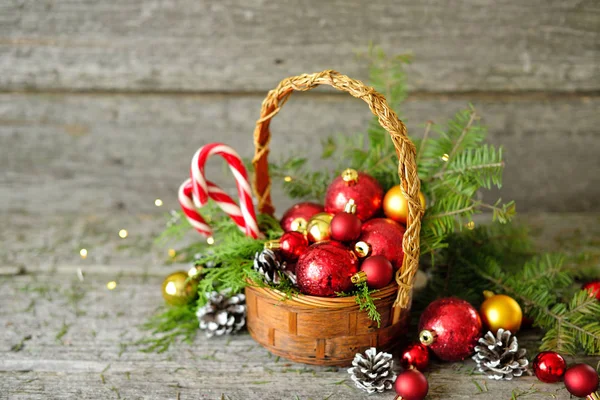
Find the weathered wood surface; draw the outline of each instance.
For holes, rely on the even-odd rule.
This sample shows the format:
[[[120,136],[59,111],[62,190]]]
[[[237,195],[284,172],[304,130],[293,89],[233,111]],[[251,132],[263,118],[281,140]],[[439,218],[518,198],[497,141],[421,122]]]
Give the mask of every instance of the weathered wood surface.
[[[154,198],[161,197],[171,208],[177,208],[175,190],[187,174],[190,156],[202,144],[217,140],[231,144],[245,157],[252,156],[252,133],[263,96],[193,95],[168,95],[0,94],[0,210],[7,212],[47,213],[76,211],[97,213],[124,208],[134,212],[152,211]],[[516,199],[520,211],[533,210],[574,211],[599,210],[600,186],[600,122],[599,117],[600,97],[515,96],[469,98],[461,96],[440,97],[414,96],[405,103],[402,110],[412,136],[421,137],[426,120],[444,123],[472,99],[490,130],[491,143],[504,145],[507,165],[502,194],[503,199]],[[279,158],[304,152],[319,169],[320,139],[325,135],[340,132],[351,138],[364,130],[371,114],[362,102],[348,96],[296,94],[273,121],[273,140],[271,158]],[[211,162],[210,174],[223,186],[233,188],[233,177],[225,174],[220,160]]]
[[[161,354],[142,354],[132,343],[144,335],[138,328],[162,303],[159,284],[167,272],[184,266],[163,267],[165,249],[151,245],[162,224],[162,218],[122,213],[109,218],[105,215],[91,217],[50,215],[42,218],[15,214],[3,216],[0,234],[0,328],[0,399],[191,399],[393,399],[392,393],[368,396],[353,387],[345,369],[321,368],[292,363],[271,356],[246,334],[228,338],[207,339],[199,334],[192,345],[180,344]],[[531,377],[508,382],[496,382],[470,373],[474,363],[433,364],[427,373],[430,384],[430,399],[508,399],[521,393],[524,400],[569,399],[563,384],[544,384]],[[574,252],[591,251],[597,262],[600,234],[600,214],[560,214],[529,216],[523,220],[531,224],[541,248]],[[532,354],[535,350],[536,332],[522,333],[519,338]],[[89,249],[89,258],[80,260],[77,252],[83,245]],[[584,361],[595,366],[600,359],[580,357],[568,360]],[[123,227],[129,230],[130,236],[122,241],[116,232]],[[106,289],[106,282],[117,280],[116,290]],[[77,278],[77,268],[83,268],[84,281]]]
[[[305,1],[301,2],[252,0],[222,0],[218,2],[189,0],[172,1],[156,0],[98,1],[15,0],[0,3],[0,88],[6,90],[83,90],[223,92],[264,91],[271,88],[281,77],[332,68],[359,78],[366,78],[366,66],[355,61],[355,52],[366,50],[369,40],[393,53],[413,52],[416,60],[410,68],[412,88],[421,91],[511,91],[515,90],[596,91],[600,89],[598,54],[600,11],[595,0],[538,0],[525,2],[517,0],[471,0],[459,2],[374,0],[366,2],[358,0]]]

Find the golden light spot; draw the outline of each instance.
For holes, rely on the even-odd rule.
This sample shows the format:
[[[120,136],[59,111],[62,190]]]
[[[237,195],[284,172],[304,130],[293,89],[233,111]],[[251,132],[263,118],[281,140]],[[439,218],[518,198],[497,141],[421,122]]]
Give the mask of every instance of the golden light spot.
[[[194,266],[192,266],[188,271],[188,277],[192,278],[196,276],[198,273],[198,269]]]
[[[121,229],[118,234],[119,234],[119,237],[123,238],[123,239],[127,237],[128,235],[128,231],[125,229]]]
[[[116,288],[117,284],[117,282],[115,281],[111,281],[107,283],[106,286],[108,290],[114,290]]]
[[[83,248],[82,248],[79,253],[82,259],[85,259],[87,257],[88,253],[87,249]]]
[[[475,224],[474,221],[469,221],[466,225],[466,226],[469,230],[473,230],[475,228]]]
[[[169,257],[174,258],[176,255],[176,250],[171,248],[171,249],[168,250],[168,253]]]
[[[444,154],[441,158],[443,161],[447,162],[449,160],[449,156],[448,154]]]
[[[284,179],[285,182],[291,182],[293,180],[291,176],[285,176]]]
[[[155,206],[159,207],[163,205],[163,201],[159,198],[156,198],[154,202]]]
[[[210,236],[212,237],[208,237],[206,241],[207,241],[207,244],[212,245],[216,242],[215,241],[214,237]]]
[[[171,281],[170,283],[169,281],[165,287],[165,293],[169,295],[175,295],[177,292],[177,288],[174,282]]]

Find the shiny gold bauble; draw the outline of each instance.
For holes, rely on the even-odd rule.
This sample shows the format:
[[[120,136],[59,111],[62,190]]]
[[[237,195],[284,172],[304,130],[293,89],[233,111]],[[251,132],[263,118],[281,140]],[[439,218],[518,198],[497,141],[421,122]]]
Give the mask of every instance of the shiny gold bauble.
[[[523,316],[521,307],[514,299],[506,295],[492,293],[488,291],[484,291],[484,295],[486,299],[480,307],[480,313],[482,320],[489,330],[495,333],[498,329],[502,328],[511,331],[514,335],[520,328]]]
[[[307,225],[306,232],[307,239],[311,242],[314,243],[330,239],[330,225],[333,215],[325,212],[323,212],[315,215],[310,219]]]
[[[386,216],[395,221],[403,224],[407,224],[408,212],[408,202],[402,193],[400,185],[397,185],[388,190],[383,199],[383,209]],[[419,198],[423,209],[425,209],[426,203],[425,198],[422,192],[419,192]]]
[[[188,272],[182,271],[177,271],[167,276],[163,282],[162,287],[162,294],[166,302],[171,305],[177,306],[186,305],[196,298],[197,294],[197,280],[190,278],[188,281]]]

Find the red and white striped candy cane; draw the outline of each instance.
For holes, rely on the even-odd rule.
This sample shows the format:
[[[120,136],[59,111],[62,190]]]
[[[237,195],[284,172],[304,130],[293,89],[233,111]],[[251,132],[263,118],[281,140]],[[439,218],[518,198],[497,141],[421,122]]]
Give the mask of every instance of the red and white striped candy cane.
[[[186,180],[179,188],[179,202],[188,220],[197,231],[206,236],[212,236],[212,230],[196,210],[207,204],[209,198],[213,199],[232,219],[245,234],[254,238],[261,236],[258,226],[246,170],[240,157],[231,147],[220,143],[214,143],[201,147],[193,157],[190,171],[191,179]],[[212,155],[219,155],[226,160],[235,178],[240,200],[240,207],[227,194],[211,181],[205,180],[204,169],[207,159]]]

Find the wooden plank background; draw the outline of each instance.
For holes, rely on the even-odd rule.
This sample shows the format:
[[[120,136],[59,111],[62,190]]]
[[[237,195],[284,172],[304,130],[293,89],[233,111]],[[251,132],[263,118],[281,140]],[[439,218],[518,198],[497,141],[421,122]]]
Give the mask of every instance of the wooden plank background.
[[[429,1],[263,1],[131,0],[113,1],[77,0],[23,0],[0,2],[0,212],[47,213],[89,209],[103,211],[118,209],[151,211],[154,197],[162,197],[174,208],[175,189],[186,174],[188,160],[194,149],[208,141],[221,140],[234,145],[245,157],[251,154],[251,134],[264,94],[286,76],[333,67],[356,78],[367,78],[365,62],[357,60],[355,53],[365,51],[369,42],[381,45],[389,54],[409,52],[415,56],[407,71],[412,94],[402,112],[414,137],[420,137],[424,121],[443,122],[471,101],[479,108],[491,130],[491,142],[505,145],[507,165],[503,198],[516,200],[520,211],[599,211],[600,179],[599,67],[600,9],[595,1],[466,0],[459,3]],[[319,138],[336,131],[352,135],[364,128],[370,114],[364,105],[346,95],[319,92],[297,97],[277,118],[273,153],[283,155],[300,150],[316,161]],[[216,179],[231,188],[229,176]]]

